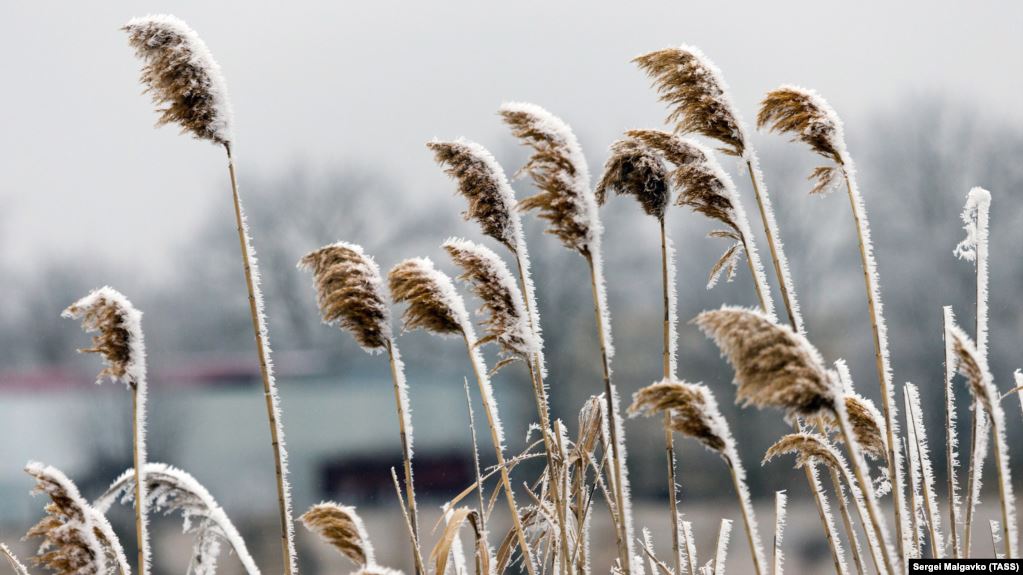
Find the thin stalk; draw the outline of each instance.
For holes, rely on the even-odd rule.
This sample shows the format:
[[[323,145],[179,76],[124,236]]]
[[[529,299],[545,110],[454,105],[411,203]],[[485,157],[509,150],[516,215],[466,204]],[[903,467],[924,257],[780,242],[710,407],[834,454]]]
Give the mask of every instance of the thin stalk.
[[[749,256],[749,246],[747,238],[743,235],[742,240],[743,248],[746,255],[746,259],[751,275],[751,279],[754,286],[760,307],[765,313],[768,313],[764,292],[767,288],[761,285],[753,262]]]
[[[421,551],[417,537],[414,533],[412,520],[408,513],[406,504],[403,499],[401,489],[395,469],[391,466],[391,472],[393,483],[399,503],[405,525],[413,542],[413,556],[415,567],[418,572],[426,573]]]
[[[920,437],[921,430],[917,429],[916,422],[916,416],[914,412],[912,403],[907,401],[907,420],[911,428],[910,432],[915,443],[920,467],[921,484],[923,500],[923,506],[927,521],[928,532],[931,545],[931,554],[932,558],[939,558],[942,550],[939,546],[939,540],[937,535],[935,519],[932,513],[931,505],[927,502],[932,502],[931,493],[931,485],[928,479],[928,474],[924,471],[923,446]]]
[[[910,524],[913,547],[912,554],[918,557],[922,555],[922,542],[920,537],[919,512],[919,503],[916,490],[917,480],[917,469],[913,464],[911,455],[908,471],[910,489],[908,490],[909,494],[909,508],[911,515],[910,520]],[[909,447],[904,437],[903,440],[903,450],[910,454]],[[919,455],[915,456],[918,460]]]
[[[861,205],[851,183],[848,171],[843,167],[843,174],[857,232],[858,244],[866,289],[875,354],[875,360],[881,391],[883,413],[886,425],[889,474],[891,478],[896,530],[896,546],[900,565],[904,565],[905,557],[902,514],[903,508],[902,478],[901,467],[896,457],[898,448],[895,440],[893,407],[887,363],[883,353],[879,324],[884,319],[878,317],[878,302],[874,299],[879,290],[875,283],[875,277],[870,271],[874,266],[872,256],[868,254],[866,244],[865,215],[861,214]]]
[[[401,377],[399,373],[396,358],[395,346],[392,340],[388,339],[385,344],[387,349],[395,397],[399,427],[400,441],[402,446],[404,481],[406,492],[408,512],[410,518],[412,541],[413,547],[418,546],[419,529],[412,470],[412,453],[408,438],[408,422],[409,414],[405,413],[402,400]],[[416,563],[416,575],[426,575],[419,570],[420,565]]]
[[[883,547],[882,557],[884,562],[886,571],[891,575],[895,575],[901,571],[894,568],[892,558],[889,552],[883,527],[883,518],[878,508],[873,489],[855,438],[847,418],[843,412],[837,417],[839,428],[852,462],[852,470],[859,485],[865,501],[870,521],[879,545]]]
[[[746,160],[747,169],[749,173],[764,228],[774,267],[790,324],[797,333],[802,331],[795,313],[793,298],[786,280],[786,275],[783,270],[779,257],[779,249],[776,245],[775,231],[770,223],[762,192],[751,160]],[[758,296],[760,289],[758,286]]]
[[[621,567],[624,575],[631,575],[631,558],[628,552],[628,537],[626,527],[622,470],[625,463],[621,458],[618,437],[619,416],[615,406],[606,341],[605,340],[604,312],[598,292],[596,272],[593,256],[586,252],[585,257],[589,268],[591,285],[601,358],[604,394],[608,415],[608,426],[609,430],[612,456],[614,463],[612,475],[614,479],[615,502],[617,510],[616,530],[618,531],[619,553],[622,563]]]
[[[848,508],[839,476],[835,470],[829,467],[828,469],[838,504],[844,527],[848,535],[849,543],[851,550],[851,554],[858,573],[861,575],[865,572],[859,546],[856,540],[855,528],[850,514]],[[875,560],[874,567],[876,571],[881,571]]]
[[[476,489],[478,497],[478,505],[480,517],[480,528],[482,532],[486,533],[486,510],[484,488],[479,457],[477,436],[469,389],[467,379],[463,379],[470,427],[470,432],[473,448],[473,453],[474,469],[476,477]]]
[[[474,354],[473,342],[470,341],[468,335],[463,335],[470,361],[480,389],[482,403],[487,419],[492,442],[494,447],[497,465],[500,470],[501,481],[504,489],[514,527],[529,575],[536,575],[531,551],[529,547],[514,498],[514,494],[500,441],[495,424],[496,416],[495,412],[496,407],[490,404],[486,391],[485,380],[486,374],[482,372]]]
[[[551,480],[551,496],[557,512],[562,545],[561,554],[562,561],[561,572],[567,575],[569,566],[565,562],[571,558],[568,550],[565,502],[561,495],[562,490],[554,477],[555,470],[552,444],[548,432],[550,428],[549,399],[543,379],[543,370],[539,352],[535,352],[531,357],[526,358],[529,365],[531,380],[539,418],[541,426],[547,460],[548,474]],[[519,250],[515,250],[515,259],[527,315],[531,329],[536,333],[537,329],[533,321],[533,306],[526,281],[526,275],[522,257]]]
[[[817,508],[826,539],[830,550],[837,574],[844,575],[845,571],[842,553],[837,542],[837,536],[834,531],[832,521],[826,509],[826,497],[813,469],[807,464],[803,469]],[[793,430],[798,433],[803,431],[797,423],[793,423]]]
[[[957,495],[957,485],[955,473],[956,453],[954,398],[952,387],[954,357],[952,356],[950,347],[946,344],[944,368],[945,372],[945,384],[944,388],[945,398],[946,457],[949,523],[952,556],[957,559],[961,557],[961,550],[958,535],[957,507],[956,503]],[[945,308],[943,319],[944,334],[949,334],[951,309]]]
[[[682,565],[679,538],[679,521],[677,495],[676,466],[670,410],[664,412],[664,426],[669,494],[669,510],[671,517],[672,548],[675,565],[675,573],[682,573]],[[671,367],[671,336],[670,290],[675,288],[670,283],[668,268],[669,264],[668,259],[667,238],[664,217],[659,218],[661,250],[663,298],[663,374],[666,379],[674,376]]]
[[[138,570],[140,575],[145,575],[147,564],[147,547],[143,513],[145,503],[143,499],[144,495],[144,489],[142,477],[142,470],[145,463],[142,459],[141,454],[142,448],[140,444],[142,440],[139,422],[144,415],[144,405],[140,406],[138,389],[137,384],[131,385],[133,414],[132,426],[133,436],[133,454],[135,485],[135,521],[138,546]]]
[[[291,536],[293,532],[292,519],[289,512],[290,506],[290,497],[284,475],[282,450],[280,444],[277,400],[269,372],[266,343],[263,337],[265,329],[257,304],[256,293],[247,238],[247,226],[242,213],[234,162],[230,145],[225,145],[232,190],[234,208],[248,294],[249,305],[257,350],[271,437],[271,443],[274,454],[276,483],[277,487],[283,559],[284,575],[292,575],[293,571],[294,551]]]
[[[968,468],[967,501],[964,531],[964,550],[963,555],[967,558],[971,557],[972,539],[972,532],[974,512],[979,494],[975,495],[974,491],[975,475],[975,470],[978,460],[982,463],[985,454],[978,454],[979,444],[978,438],[981,434],[980,426],[985,425],[978,416],[978,412],[982,409],[978,402],[974,401],[971,418],[971,440],[970,463]]]
[[[755,529],[752,518],[753,512],[749,505],[749,502],[742,496],[743,488],[735,468],[735,466],[730,457],[724,455],[724,459],[729,469],[735,491],[740,504],[739,506],[743,518],[747,539],[750,549],[756,575],[764,575],[764,570],[759,557],[753,537],[753,530]]]
[[[1003,460],[1008,458],[1002,456],[1005,452],[1002,444],[1002,436],[1003,432],[996,424],[993,417],[991,419],[992,425],[996,467],[999,475],[999,491],[1001,506],[1003,538],[1006,559],[1013,559],[1013,555],[1011,551],[1011,538],[1009,516],[1009,506],[1013,504],[1009,499],[1006,489],[1006,470],[1003,465]]]

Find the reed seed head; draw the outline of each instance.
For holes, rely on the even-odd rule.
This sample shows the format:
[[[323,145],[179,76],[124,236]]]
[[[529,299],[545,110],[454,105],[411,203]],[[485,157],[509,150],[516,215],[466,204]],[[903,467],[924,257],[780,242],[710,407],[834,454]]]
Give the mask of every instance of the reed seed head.
[[[578,415],[579,428],[579,435],[570,458],[572,462],[593,452],[597,442],[601,437],[603,425],[602,397],[594,394],[585,402]]]
[[[651,52],[638,57],[633,60],[652,80],[662,102],[668,105],[670,112],[666,121],[676,125],[676,133],[697,133],[723,143],[722,152],[734,156],[742,157],[745,151],[745,136],[729,98],[726,85],[718,68],[697,48],[684,46]]]
[[[722,433],[720,426],[723,420],[709,390],[701,384],[693,384],[671,379],[665,379],[641,389],[634,394],[632,403],[628,409],[628,414],[633,417],[639,415],[649,416],[668,411],[670,415],[671,429],[685,436],[695,439],[711,450],[720,453],[724,451],[728,443],[728,434]]]
[[[130,44],[144,64],[141,75],[141,81],[149,92],[160,115],[157,126],[175,123],[196,138],[227,146],[231,144],[231,113],[226,86],[219,66],[200,37],[183,21],[171,15],[153,15],[130,20],[122,29],[128,33]]]
[[[344,242],[339,242],[322,247],[304,256],[299,263],[299,267],[311,270],[321,316],[324,322],[351,331],[358,343],[367,351],[378,351],[384,349],[392,338],[389,309],[379,268],[371,256],[366,255],[361,246]]]
[[[46,494],[51,502],[45,506],[46,515],[26,533],[25,539],[42,538],[37,556],[30,559],[31,563],[59,574],[84,573],[106,574],[109,566],[107,552],[104,546],[104,534],[96,529],[96,513],[81,496],[73,482],[57,469],[32,462],[24,470],[35,479],[36,483],[32,493]]]
[[[525,103],[505,103],[499,112],[514,136],[533,149],[533,154],[519,172],[530,175],[539,192],[519,202],[519,210],[537,210],[540,217],[549,222],[548,232],[558,237],[566,247],[587,255],[591,242],[601,233],[596,203],[590,185],[588,168],[577,138],[565,122],[537,105]]]
[[[670,199],[669,172],[660,156],[642,141],[631,137],[626,137],[615,142],[611,147],[611,154],[605,163],[603,175],[597,185],[596,192],[597,204],[604,205],[609,190],[620,195],[632,195],[641,205],[646,213],[661,220]]]
[[[842,123],[833,108],[818,94],[814,91],[792,86],[783,86],[768,93],[762,102],[757,120],[758,128],[768,127],[770,131],[792,134],[794,139],[798,139],[810,146],[813,151],[834,162],[838,166],[822,166],[815,168],[810,177],[815,184],[810,194],[824,194],[834,188],[842,173],[841,169],[846,164],[846,151]]]
[[[887,446],[884,418],[871,400],[857,394],[845,394],[844,399],[847,414],[854,436],[865,455],[875,460],[881,461],[886,459]],[[839,425],[833,413],[825,421],[829,427],[836,428]],[[842,437],[838,436],[837,440],[842,441]]]
[[[797,467],[802,467],[815,460],[835,470],[841,470],[845,467],[839,455],[835,450],[824,438],[818,435],[804,432],[785,435],[768,449],[762,463],[766,463],[781,455],[791,453],[795,454]]]
[[[993,414],[993,407],[999,400],[998,393],[992,382],[992,377],[983,358],[979,354],[971,338],[957,325],[949,325],[947,336],[951,340],[958,373],[965,378],[972,396],[980,403],[989,415]]]
[[[539,349],[531,327],[522,295],[514,278],[501,258],[489,248],[466,240],[453,238],[446,241],[443,246],[462,273],[458,278],[468,283],[474,293],[483,304],[479,312],[484,318],[483,324],[486,334],[478,343],[496,342],[506,356],[519,358],[528,361]]]
[[[464,334],[468,321],[468,316],[461,298],[455,290],[450,277],[435,268],[432,261],[427,258],[413,258],[402,261],[392,268],[388,275],[391,294],[394,301],[408,304],[403,316],[404,330],[424,329],[440,335],[451,335]]]
[[[323,502],[309,508],[300,518],[305,527],[319,536],[345,556],[361,567],[374,566],[373,550],[364,525],[354,507],[343,506],[333,502]]]
[[[759,310],[725,306],[717,310],[702,312],[694,321],[706,335],[713,339],[735,370],[735,381],[738,385],[737,399],[747,405],[780,408],[790,415],[815,415],[823,409],[834,412],[838,395],[836,377],[826,370],[820,354],[805,337],[786,326],[775,323]]]
[[[435,161],[444,168],[444,172],[458,181],[458,192],[468,200],[469,205],[464,214],[465,219],[478,222],[484,233],[514,252],[516,248],[516,237],[513,215],[516,205],[514,194],[503,170],[492,155],[480,144],[461,139],[452,142],[432,141],[426,144],[434,153]]]
[[[73,319],[80,319],[84,331],[97,334],[92,337],[93,347],[80,349],[79,353],[98,353],[105,359],[105,367],[98,375],[97,383],[105,377],[113,381],[121,381],[134,389],[144,378],[145,351],[141,323],[141,314],[124,295],[110,287],[104,287],[93,291],[64,310],[61,316]]]

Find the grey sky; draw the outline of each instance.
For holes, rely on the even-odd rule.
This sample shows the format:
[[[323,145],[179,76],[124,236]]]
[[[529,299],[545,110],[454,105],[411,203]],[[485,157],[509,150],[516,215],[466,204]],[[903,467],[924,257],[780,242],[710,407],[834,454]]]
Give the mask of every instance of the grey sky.
[[[760,95],[783,82],[818,88],[851,125],[872,110],[891,111],[919,96],[975,101],[980,110],[998,110],[1011,123],[1021,123],[1023,4],[1004,2],[748,2],[575,2],[128,2],[7,2],[0,10],[0,49],[5,87],[0,96],[5,123],[0,131],[0,239],[5,247],[0,263],[25,272],[42,253],[107,261],[152,273],[188,239],[214,202],[227,202],[223,154],[218,148],[177,135],[174,127],[152,130],[156,115],[137,83],[138,65],[118,27],[132,16],[167,10],[185,19],[199,32],[223,67],[233,100],[242,179],[302,165],[319,173],[331,167],[363,163],[386,170],[396,182],[425,202],[445,180],[422,145],[428,138],[465,135],[497,149],[511,142],[494,113],[500,102],[511,99],[536,101],[570,122],[588,145],[591,165],[603,161],[603,146],[627,127],[658,125],[664,115],[645,79],[628,61],[642,52],[684,42],[699,46],[721,67],[747,120],[751,119]]]

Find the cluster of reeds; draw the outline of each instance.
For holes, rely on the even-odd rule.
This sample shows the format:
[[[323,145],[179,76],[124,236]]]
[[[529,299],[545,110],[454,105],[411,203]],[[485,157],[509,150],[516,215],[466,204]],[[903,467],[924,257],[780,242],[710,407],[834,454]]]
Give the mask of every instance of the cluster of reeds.
[[[668,107],[671,131],[632,129],[612,145],[597,186],[591,185],[587,160],[569,124],[533,103],[505,103],[498,113],[531,154],[519,173],[530,176],[536,194],[518,201],[502,167],[483,146],[465,139],[426,143],[469,206],[464,215],[513,259],[513,267],[486,245],[452,237],[442,244],[460,280],[479,302],[480,334],[453,279],[426,257],[398,261],[385,275],[361,246],[340,240],[311,252],[299,262],[311,275],[323,322],[350,332],[368,353],[387,352],[392,379],[404,478],[391,470],[416,574],[488,575],[518,569],[530,574],[653,573],[676,575],[724,572],[732,520],[723,517],[712,558],[702,566],[676,479],[675,434],[695,440],[723,459],[731,478],[755,574],[782,573],[787,492],[777,492],[771,561],[765,551],[735,439],[709,385],[684,381],[685,357],[678,349],[677,280],[669,231],[672,205],[690,209],[723,226],[709,235],[731,242],[711,270],[707,288],[734,277],[745,258],[759,309],[726,305],[700,314],[691,322],[717,345],[734,370],[735,398],[740,405],[779,409],[792,429],[765,452],[764,463],[790,453],[806,474],[837,573],[902,573],[911,557],[969,557],[987,442],[993,440],[1001,508],[1000,521],[990,522],[995,554],[1017,557],[1017,533],[1002,399],[987,364],[988,224],[991,194],[978,188],[970,192],[963,216],[968,236],[954,252],[977,265],[977,325],[974,339],[957,324],[950,308],[944,308],[947,508],[944,521],[917,386],[904,385],[906,433],[901,433],[877,270],[863,201],[837,113],[814,91],[788,86],[767,93],[757,117],[758,127],[792,135],[828,161],[810,174],[813,195],[844,186],[849,198],[863,269],[882,409],[856,392],[844,360],[827,363],[808,337],[766,187],[745,127],[731,100],[721,73],[698,49],[682,46],[636,57]],[[146,368],[141,315],[121,293],[102,287],[65,311],[95,335],[91,349],[107,362],[100,376],[124,382],[133,394],[134,465],[91,505],[57,469],[30,462],[26,469],[49,500],[45,517],[27,533],[43,541],[32,563],[63,574],[130,573],[129,563],[104,514],[116,500],[135,506],[139,573],[150,569],[146,513],[180,512],[195,540],[189,572],[213,574],[221,546],[226,542],[250,575],[260,572],[238,532],[205,488],[186,472],[145,459]],[[297,567],[282,427],[255,259],[238,191],[227,92],[219,68],[196,33],[172,16],[134,19],[124,28],[143,63],[142,81],[160,108],[160,123],[175,123],[194,136],[223,146],[227,154],[233,206],[275,460],[283,572],[292,575]],[[426,554],[428,533],[420,527],[414,478],[412,419],[406,376],[391,319],[391,304],[403,305],[402,331],[418,329],[461,340],[479,394],[496,466],[481,468],[469,384],[465,383],[477,480],[441,506],[443,527]],[[604,231],[599,212],[612,194],[632,196],[658,225],[663,313],[662,379],[637,391],[624,414],[610,364],[614,351],[601,244]],[[521,213],[535,211],[553,235],[588,264],[602,385],[581,408],[575,433],[550,411],[548,368]],[[659,559],[649,530],[634,534],[623,417],[659,414],[665,437],[671,558]],[[377,562],[367,529],[354,508],[325,501],[310,508],[300,520],[366,575],[395,573]],[[516,365],[527,372],[537,413],[536,433],[516,452],[505,434],[491,380]],[[748,171],[787,319],[780,323],[738,188],[711,150],[691,136],[709,138]],[[974,401],[965,510],[960,492],[953,380],[961,374]],[[594,565],[591,520],[598,501],[606,505],[615,538],[616,557],[611,565]],[[521,461],[543,458],[543,472],[520,485],[511,479]],[[489,531],[497,499],[505,500],[511,528],[504,534]],[[18,573],[28,571],[2,544],[0,551]],[[461,541],[465,525],[472,527],[471,562]],[[890,494],[894,537],[880,500]],[[844,539],[831,513],[832,499],[839,508]],[[498,351],[490,369],[484,353],[489,343]],[[822,468],[830,480],[830,494],[818,475]]]

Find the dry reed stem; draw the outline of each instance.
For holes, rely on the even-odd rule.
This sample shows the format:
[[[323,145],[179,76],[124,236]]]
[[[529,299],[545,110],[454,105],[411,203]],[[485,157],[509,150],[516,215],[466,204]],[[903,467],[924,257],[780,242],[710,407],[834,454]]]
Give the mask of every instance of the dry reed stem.
[[[858,543],[854,524],[850,513],[848,507],[839,475],[835,469],[829,467],[828,471],[839,507],[840,514],[842,518],[844,528],[847,534],[851,555],[857,571],[861,575],[865,572],[860,547]],[[881,571],[875,559],[874,567],[876,571]],[[874,555],[872,552],[872,559]]]
[[[949,522],[950,543],[953,557],[957,559],[962,557],[962,551],[958,533],[958,514],[960,502],[956,477],[956,468],[958,464],[958,455],[957,451],[958,441],[955,428],[955,408],[952,382],[955,372],[955,356],[948,335],[950,327],[954,324],[951,307],[947,306],[943,310],[943,340],[946,342],[944,360],[945,429],[946,433],[946,463]]]
[[[28,569],[24,566],[7,546],[6,544],[0,544],[0,554],[5,558],[17,575],[29,575]]]

